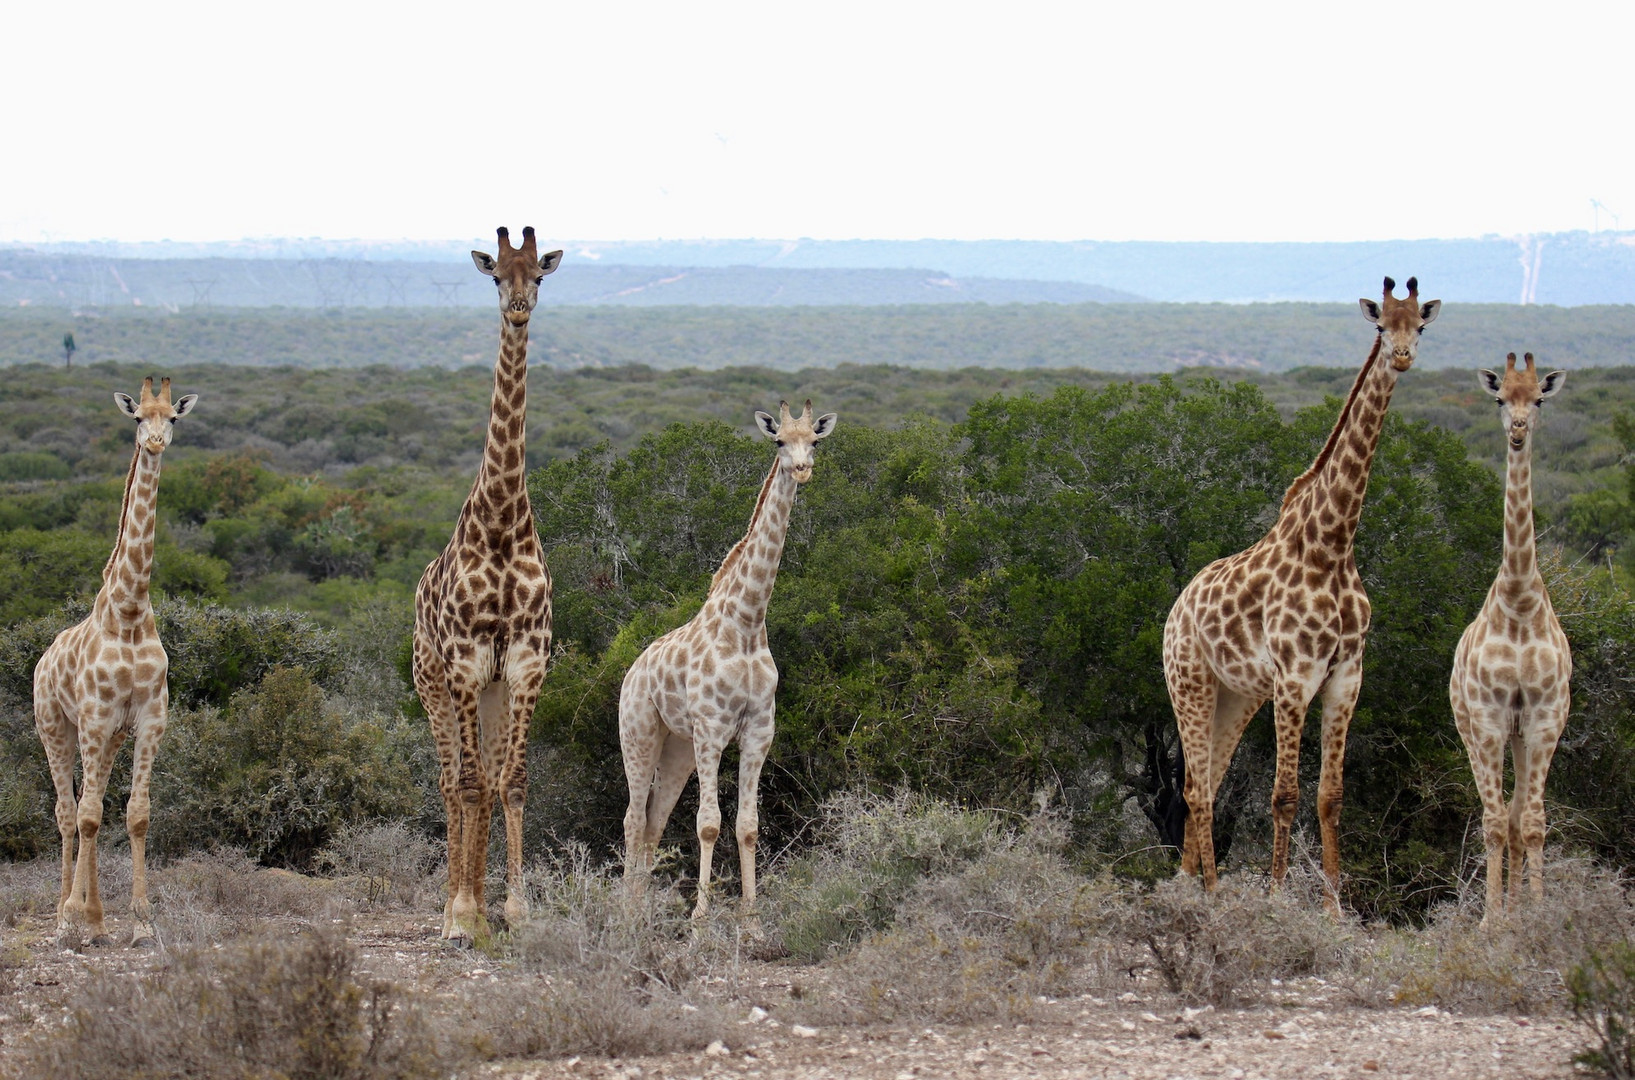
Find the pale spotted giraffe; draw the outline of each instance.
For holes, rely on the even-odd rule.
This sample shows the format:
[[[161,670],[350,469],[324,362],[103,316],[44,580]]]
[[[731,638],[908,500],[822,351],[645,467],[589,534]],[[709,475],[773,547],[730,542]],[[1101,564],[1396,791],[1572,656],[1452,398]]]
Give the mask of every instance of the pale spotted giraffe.
[[[522,875],[522,824],[527,781],[526,735],[546,671],[551,645],[551,584],[525,485],[525,436],[528,327],[543,277],[558,268],[561,250],[538,257],[534,229],[528,227],[521,248],[512,248],[506,228],[498,229],[498,258],[472,251],[477,270],[495,280],[502,322],[484,456],[472,489],[459,514],[451,541],[426,569],[416,589],[413,664],[414,687],[427,712],[440,762],[440,787],[447,815],[448,883],[442,934],[447,939],[468,940],[487,934],[484,894],[489,830],[496,794],[500,800],[507,833],[507,922],[516,927],[528,915]]]
[[[1502,378],[1491,370],[1480,370],[1480,386],[1498,402],[1508,441],[1503,558],[1497,576],[1476,619],[1467,627],[1458,645],[1450,679],[1450,697],[1456,725],[1468,753],[1482,804],[1487,873],[1484,923],[1503,909],[1505,853],[1509,852],[1509,902],[1519,901],[1523,856],[1532,897],[1543,898],[1544,789],[1550,762],[1570,712],[1571,654],[1537,565],[1531,486],[1531,434],[1538,424],[1542,401],[1560,391],[1565,374],[1557,370],[1539,380],[1531,352],[1520,369],[1512,352]],[[1516,778],[1508,810],[1504,797],[1504,749],[1510,744]]]
[[[125,814],[133,865],[131,908],[134,944],[152,935],[145,869],[145,843],[150,821],[149,785],[155,756],[168,719],[168,658],[159,638],[149,597],[161,455],[171,441],[175,422],[194,408],[197,394],[171,402],[170,379],[165,378],[156,397],[151,376],[143,381],[140,402],[120,392],[113,395],[120,410],[138,422],[135,450],[126,479],[117,537],[89,616],[59,634],[43,654],[34,671],[35,724],[46,754],[56,793],[55,817],[63,845],[57,933],[73,946],[87,930],[94,940],[107,936],[98,885],[96,850],[106,787],[114,756],[127,737],[134,736],[131,788]],[[77,802],[73,777],[76,747],[81,765],[81,788]]]
[[[1165,622],[1163,662],[1185,761],[1186,821],[1182,870],[1201,874],[1206,888],[1214,887],[1213,800],[1246,725],[1265,700],[1275,702],[1276,770],[1272,800],[1274,835],[1272,873],[1274,888],[1286,874],[1290,831],[1298,801],[1299,742],[1311,700],[1322,693],[1322,760],[1318,796],[1326,907],[1337,913],[1339,878],[1337,835],[1346,734],[1360,688],[1370,606],[1353,558],[1353,544],[1375,452],[1397,376],[1413,365],[1422,329],[1438,315],[1441,301],[1418,303],[1416,278],[1408,279],[1408,299],[1396,300],[1393,280],[1385,278],[1383,302],[1360,300],[1364,316],[1377,327],[1377,338],[1315,463],[1287,489],[1276,524],[1264,538],[1244,551],[1207,565],[1181,592]]]
[[[778,672],[767,643],[765,620],[797,487],[811,478],[815,443],[833,432],[837,417],[832,413],[812,419],[810,400],[799,417],[791,417],[787,403],[780,403],[780,420],[760,411],[754,414],[762,433],[777,443],[777,456],[763,484],[745,536],[732,548],[715,574],[702,608],[688,623],[651,643],[627,671],[620,694],[620,739],[630,798],[625,820],[625,875],[636,892],[643,890],[658,842],[683,787],[696,768],[699,780],[697,830],[701,851],[695,919],[707,913],[713,849],[721,824],[717,787],[719,763],[727,745],[737,738],[740,755],[736,833],[740,856],[744,915],[755,910],[758,779],[774,735],[774,711]]]

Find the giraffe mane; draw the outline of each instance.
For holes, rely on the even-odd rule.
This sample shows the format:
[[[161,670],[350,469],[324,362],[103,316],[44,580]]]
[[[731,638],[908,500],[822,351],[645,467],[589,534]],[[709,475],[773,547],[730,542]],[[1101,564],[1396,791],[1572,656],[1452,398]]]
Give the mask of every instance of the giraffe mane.
[[[105,584],[119,554],[126,532],[126,525],[129,505],[134,487],[134,478],[141,450],[138,446],[134,453],[127,472],[119,519],[119,525],[115,543],[102,573],[102,578]]]
[[[1328,462],[1341,433],[1347,426],[1349,415],[1365,381],[1372,370],[1380,354],[1382,339],[1377,336],[1367,359],[1358,374],[1325,444],[1310,467],[1293,481],[1285,492],[1279,511],[1280,515],[1288,509],[1293,499],[1307,487]]]
[[[754,532],[780,465],[779,460],[775,457],[772,467],[763,483],[747,529],[743,537],[733,546],[712,578],[711,584],[706,596],[706,601],[715,594],[717,587],[728,580],[728,570],[736,568],[736,564],[742,561],[744,546]]]

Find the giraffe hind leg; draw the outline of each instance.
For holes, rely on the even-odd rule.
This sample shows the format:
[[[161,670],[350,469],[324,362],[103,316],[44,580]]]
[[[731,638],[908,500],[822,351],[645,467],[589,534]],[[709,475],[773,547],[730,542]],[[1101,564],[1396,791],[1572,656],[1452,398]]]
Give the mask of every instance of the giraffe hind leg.
[[[634,895],[643,894],[652,863],[652,854],[647,845],[648,809],[667,730],[646,690],[644,654],[627,676],[620,698],[620,732],[621,754],[627,780],[628,802],[624,820],[625,846],[624,877]]]
[[[1186,768],[1184,794],[1188,811],[1183,849],[1182,873],[1199,873],[1206,889],[1212,889],[1216,881],[1213,835],[1214,766],[1212,759],[1213,731],[1218,685],[1213,673],[1197,659],[1187,665],[1166,663],[1166,674]]]

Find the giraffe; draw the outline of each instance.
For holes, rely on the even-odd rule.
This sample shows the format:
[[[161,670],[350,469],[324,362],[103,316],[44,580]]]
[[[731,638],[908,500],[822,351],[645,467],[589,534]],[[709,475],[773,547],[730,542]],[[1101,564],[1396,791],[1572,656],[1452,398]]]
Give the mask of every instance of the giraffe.
[[[198,396],[192,393],[172,403],[170,378],[163,378],[157,397],[150,376],[142,384],[140,402],[120,392],[113,396],[120,411],[138,422],[135,451],[126,478],[117,537],[89,616],[57,635],[34,668],[33,693],[36,730],[44,746],[56,794],[55,817],[63,844],[57,932],[66,945],[77,946],[85,929],[95,942],[107,939],[97,875],[97,840],[103,815],[104,795],[114,756],[127,738],[134,735],[131,789],[126,808],[126,825],[132,853],[132,945],[152,937],[146,882],[145,843],[150,821],[149,787],[152,768],[168,717],[168,658],[158,635],[149,595],[161,455],[172,440],[176,420],[192,411]],[[81,764],[81,796],[75,800],[74,763],[76,744]]]
[[[735,737],[740,749],[738,808],[735,825],[742,872],[742,914],[752,918],[755,912],[758,780],[774,735],[774,711],[778,672],[767,643],[765,620],[797,487],[811,478],[815,443],[834,432],[837,417],[832,412],[813,419],[810,399],[800,417],[793,417],[786,402],[780,402],[780,419],[758,410],[754,415],[761,433],[776,442],[777,456],[764,482],[744,537],[730,550],[714,576],[702,608],[688,623],[652,642],[634,662],[623,680],[620,697],[620,741],[630,796],[625,822],[625,877],[639,895],[651,870],[655,849],[683,787],[696,768],[699,782],[697,829],[701,852],[695,920],[707,914],[713,850],[721,825],[717,781],[720,758]]]
[[[525,485],[525,436],[528,327],[543,277],[555,271],[563,258],[560,249],[538,257],[533,227],[525,228],[522,247],[514,248],[504,227],[497,230],[499,258],[475,250],[471,254],[478,271],[495,280],[501,315],[500,339],[483,460],[447,547],[427,566],[416,589],[412,679],[426,710],[440,761],[440,787],[447,815],[448,879],[442,937],[465,942],[488,935],[484,896],[489,828],[496,794],[503,808],[507,841],[506,921],[514,928],[528,916],[522,876],[522,821],[526,790],[526,742],[528,728],[549,660],[552,627],[551,584]]]
[[[1561,389],[1566,374],[1558,370],[1539,379],[1531,352],[1519,369],[1511,352],[1503,377],[1486,368],[1479,372],[1480,386],[1498,402],[1508,441],[1504,526],[1504,553],[1498,574],[1476,619],[1465,630],[1456,649],[1449,690],[1456,725],[1469,757],[1482,803],[1487,872],[1484,924],[1504,908],[1504,852],[1509,851],[1509,904],[1519,902],[1523,856],[1532,898],[1543,898],[1544,787],[1552,756],[1567,720],[1570,702],[1571,653],[1537,566],[1531,486],[1531,433],[1538,424],[1541,403]],[[1509,740],[1516,782],[1507,812],[1503,789],[1505,741]]]
[[[1382,302],[1359,300],[1365,318],[1376,326],[1377,338],[1316,461],[1286,491],[1276,523],[1267,535],[1248,549],[1205,566],[1179,595],[1167,618],[1163,638],[1163,662],[1185,762],[1186,823],[1181,872],[1200,873],[1207,889],[1216,881],[1212,828],[1214,797],[1248,721],[1268,698],[1275,702],[1276,772],[1272,801],[1274,828],[1272,878],[1275,889],[1286,875],[1290,830],[1298,801],[1298,756],[1302,730],[1312,698],[1322,693],[1321,768],[1318,799],[1327,910],[1339,913],[1337,835],[1346,734],[1360,687],[1370,606],[1354,561],[1353,546],[1372,461],[1397,376],[1412,367],[1423,330],[1438,315],[1441,301],[1419,304],[1416,278],[1407,279],[1408,299],[1396,300],[1393,279],[1386,277]]]

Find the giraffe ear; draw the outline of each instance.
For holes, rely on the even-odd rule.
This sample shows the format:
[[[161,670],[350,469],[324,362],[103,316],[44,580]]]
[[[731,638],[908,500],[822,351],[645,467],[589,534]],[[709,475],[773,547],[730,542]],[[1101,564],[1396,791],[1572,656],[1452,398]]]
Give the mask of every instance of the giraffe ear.
[[[113,396],[117,406],[121,412],[133,419],[140,419],[136,402],[127,394],[116,392]]]
[[[1561,369],[1548,374],[1539,382],[1539,395],[1541,399],[1552,396],[1562,388],[1565,378],[1565,372]]]
[[[762,433],[768,438],[774,439],[778,436],[779,426],[777,420],[769,414],[763,411],[756,411],[754,415],[758,426]]]
[[[1427,325],[1436,319],[1442,305],[1442,301],[1438,300],[1432,300],[1421,306],[1420,315],[1423,324]]]
[[[814,439],[821,439],[826,437],[834,431],[838,416],[834,413],[827,413],[817,418],[813,425]]]
[[[1367,298],[1360,298],[1359,302],[1363,315],[1368,322],[1377,324],[1381,314],[1379,305],[1377,302]]]
[[[480,251],[472,250],[471,256],[476,267],[480,273],[490,277],[495,277],[497,269],[497,263],[493,257]]]
[[[1480,369],[1478,373],[1479,384],[1489,396],[1497,398],[1500,392],[1502,384],[1501,378],[1496,372],[1486,369]]]
[[[556,250],[547,253],[539,259],[539,265],[542,275],[552,274],[559,266],[562,260],[563,250]]]
[[[186,415],[191,412],[198,399],[198,394],[189,394],[178,400],[173,407],[175,417],[179,418]]]

